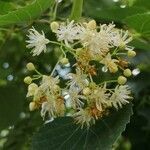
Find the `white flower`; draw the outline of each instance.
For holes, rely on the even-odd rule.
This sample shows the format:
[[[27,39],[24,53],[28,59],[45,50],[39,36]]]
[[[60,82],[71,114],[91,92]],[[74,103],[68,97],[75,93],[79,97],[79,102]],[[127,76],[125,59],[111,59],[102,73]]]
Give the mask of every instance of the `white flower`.
[[[83,46],[88,48],[90,51],[92,55],[95,55],[103,52],[101,52],[101,47],[102,45],[100,43],[100,37],[98,33],[96,32],[98,31],[93,30],[85,29],[81,35],[81,42]]]
[[[91,30],[88,28],[86,28],[82,27],[82,33],[81,31],[80,36],[81,42],[83,46],[88,48],[90,51],[93,57],[93,55],[104,55],[108,52],[110,47],[111,47],[111,42],[110,35],[115,25],[111,24],[108,25],[108,26],[105,24],[100,26],[100,31],[95,30]]]
[[[46,52],[46,44],[50,43],[49,42],[49,40],[45,38],[45,35],[43,31],[42,30],[42,34],[41,34],[37,31],[34,29],[34,26],[33,28],[29,30],[29,35],[27,35],[29,38],[29,40],[25,41],[29,44],[25,47],[29,48],[33,48],[33,50],[31,51],[33,54],[33,56],[39,55],[42,51]]]
[[[127,50],[133,50],[133,47],[127,45],[128,43],[132,41],[132,37],[130,35],[129,37],[128,31],[118,30],[117,30],[113,32],[112,35],[111,39],[114,46],[123,48]]]
[[[125,86],[120,85],[122,86],[116,86],[115,90],[111,97],[110,96],[110,101],[115,108],[118,109],[118,107],[122,108],[122,105],[130,102],[128,100],[133,98],[130,96],[131,92],[128,86],[129,85],[123,85]]]
[[[72,43],[73,43],[73,41],[78,39],[79,30],[78,26],[73,22],[75,21],[72,21],[66,25],[65,24],[61,24],[59,28],[56,32],[58,40],[59,41],[64,41],[67,47],[68,46],[69,48],[69,42]]]

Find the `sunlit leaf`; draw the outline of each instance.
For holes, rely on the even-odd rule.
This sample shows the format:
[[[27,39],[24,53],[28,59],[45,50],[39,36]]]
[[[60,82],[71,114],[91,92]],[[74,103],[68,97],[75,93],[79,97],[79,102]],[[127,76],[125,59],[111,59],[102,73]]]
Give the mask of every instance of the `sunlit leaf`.
[[[33,19],[40,16],[47,8],[49,8],[54,0],[37,0],[35,1],[29,5],[26,6],[15,11],[13,11],[5,15],[1,15],[0,18],[0,26],[5,25],[7,25],[17,23],[23,23],[27,21],[32,21],[32,19]]]
[[[138,32],[141,36],[150,37],[150,13],[145,13],[141,14],[137,14],[132,16],[127,17],[124,21],[127,25]]]

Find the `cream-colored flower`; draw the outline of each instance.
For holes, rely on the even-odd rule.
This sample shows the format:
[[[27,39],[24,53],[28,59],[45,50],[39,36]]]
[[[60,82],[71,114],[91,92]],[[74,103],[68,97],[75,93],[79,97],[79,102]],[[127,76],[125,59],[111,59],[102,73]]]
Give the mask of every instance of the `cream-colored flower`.
[[[111,54],[109,53],[99,62],[105,65],[109,70],[111,73],[114,73],[118,71],[118,66],[117,68],[116,62],[118,62],[118,60],[114,59],[111,58]]]
[[[113,107],[114,106],[117,110],[120,106],[121,109],[123,107],[121,106],[125,104],[130,102],[128,101],[133,98],[130,96],[131,92],[128,85],[125,85],[121,86],[123,85],[119,86],[120,85],[116,86],[115,90],[111,97],[110,96],[110,101]]]
[[[80,94],[80,92],[78,88],[72,87],[74,88],[70,88],[68,91],[68,93],[71,105],[74,109],[83,107],[84,103],[81,101],[86,98],[84,96]]]
[[[83,108],[79,109],[80,110],[73,115],[73,116],[77,124],[80,124],[82,128],[85,124],[85,126],[90,127],[91,124],[95,124],[95,119],[92,115],[89,109],[81,109]]]
[[[47,101],[43,102],[42,105],[41,111],[41,115],[43,118],[44,120],[46,116],[46,113],[50,119],[52,119],[58,116],[63,116],[65,111],[64,99],[61,95],[53,93],[47,91],[45,94],[46,98],[47,96]]]
[[[102,87],[95,85],[95,88],[94,86],[92,90],[91,88],[91,94],[87,96],[87,98],[89,102],[90,104],[90,102],[95,103],[96,107],[99,111],[102,111],[103,109],[103,105],[104,107],[107,106],[109,103],[109,98],[110,94],[108,92],[107,94],[106,84]]]
[[[25,47],[29,48],[33,48],[33,50],[31,51],[33,54],[33,56],[39,55],[40,53],[44,51],[45,53],[46,51],[46,44],[50,43],[49,42],[49,40],[45,38],[45,35],[43,31],[42,30],[42,34],[41,34],[37,31],[34,29],[34,26],[33,28],[29,30],[29,35],[27,35],[29,38],[29,40],[25,41],[29,44]]]
[[[105,54],[108,50],[109,46],[108,47],[108,43],[107,41],[109,40],[106,40],[102,37],[101,36],[96,30],[91,30],[87,28],[85,28],[81,34],[80,36],[82,45],[86,48],[89,49],[90,53],[93,57],[96,55],[103,55],[104,52]]]
[[[78,68],[77,70],[76,68],[76,74],[70,73],[69,72],[68,77],[70,78],[70,82],[69,80],[68,84],[71,88],[75,87],[79,88],[80,91],[86,87],[87,85],[88,87],[89,82],[87,78],[87,75],[83,73],[83,71]]]
[[[43,103],[42,104],[41,112],[41,116],[44,120],[46,116],[47,113],[50,120],[51,119],[52,119],[56,117],[56,113],[54,112],[56,112],[55,107],[55,101],[53,100],[54,101],[50,100],[52,101],[47,101]]]
[[[58,85],[59,81],[60,83],[59,76],[55,77],[55,78],[51,76],[49,76],[43,75],[42,81],[40,87],[44,92],[48,91],[52,93],[57,93],[59,91],[60,87]]]
[[[112,33],[111,40],[114,46],[117,47],[124,48],[122,49],[129,50],[133,50],[134,48],[130,46],[127,45],[128,43],[132,41],[132,37],[130,36],[129,35],[128,31],[118,30],[117,30]]]

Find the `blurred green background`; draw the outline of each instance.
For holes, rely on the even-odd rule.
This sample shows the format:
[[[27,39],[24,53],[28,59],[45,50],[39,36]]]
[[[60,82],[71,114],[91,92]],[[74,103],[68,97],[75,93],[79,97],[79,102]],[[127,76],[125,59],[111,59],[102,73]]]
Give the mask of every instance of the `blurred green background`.
[[[33,135],[43,123],[38,111],[30,113],[28,107],[29,102],[26,98],[27,87],[23,82],[24,77],[29,74],[25,67],[28,62],[33,62],[41,72],[49,74],[52,68],[55,64],[59,55],[59,53],[53,45],[49,47],[47,53],[42,54],[38,57],[32,57],[30,50],[26,49],[26,44],[25,42],[28,29],[32,27],[32,25],[39,31],[43,30],[46,32],[46,36],[51,39],[55,39],[55,36],[50,32],[49,24],[45,21],[51,21],[51,10],[54,1],[46,0],[39,0],[35,1],[31,0],[0,0],[0,149],[5,150],[26,150],[31,149],[32,137]],[[133,104],[133,108],[134,114],[122,135],[116,143],[114,144],[113,149],[120,150],[150,150],[150,73],[150,28],[150,0],[84,0],[83,16],[89,18],[94,18],[99,23],[109,23],[113,22],[120,28],[128,29],[133,35],[134,39],[131,45],[135,47],[135,51],[137,52],[137,56],[132,61],[133,76],[129,82],[132,88],[134,97]],[[58,5],[57,18],[59,20],[64,20],[68,17],[71,10],[72,2],[71,0],[64,0]]]

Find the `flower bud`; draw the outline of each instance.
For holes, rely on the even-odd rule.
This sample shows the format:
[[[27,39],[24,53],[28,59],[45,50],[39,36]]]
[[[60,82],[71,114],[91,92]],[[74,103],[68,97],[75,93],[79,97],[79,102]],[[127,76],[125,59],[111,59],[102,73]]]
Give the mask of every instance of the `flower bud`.
[[[131,58],[136,56],[136,52],[132,50],[129,50],[127,54],[129,58],[130,57]]]
[[[32,80],[33,79],[29,76],[28,76],[24,78],[24,83],[29,84],[31,84]]]
[[[91,91],[89,87],[87,87],[83,89],[83,94],[85,95],[89,95]]]
[[[38,85],[34,83],[32,83],[28,86],[28,90],[27,97],[33,96],[35,92],[38,88]]]
[[[88,22],[87,27],[88,28],[92,30],[96,29],[96,21],[94,20],[92,20]]]
[[[35,69],[35,67],[33,63],[28,63],[26,66],[26,68],[30,71],[36,70]]]
[[[56,32],[58,30],[59,26],[59,24],[58,23],[54,21],[54,23],[53,21],[50,25],[52,32]]]
[[[133,74],[132,73],[130,69],[125,69],[123,73],[125,75],[123,76],[129,77]]]
[[[119,76],[118,79],[118,83],[122,85],[126,83],[127,82],[127,78],[123,76]]]
[[[66,58],[62,58],[60,61],[61,64],[64,65],[68,64],[69,62],[70,61]]]
[[[30,102],[29,106],[29,110],[32,111],[34,111],[37,107],[36,108],[36,103],[34,102]]]

